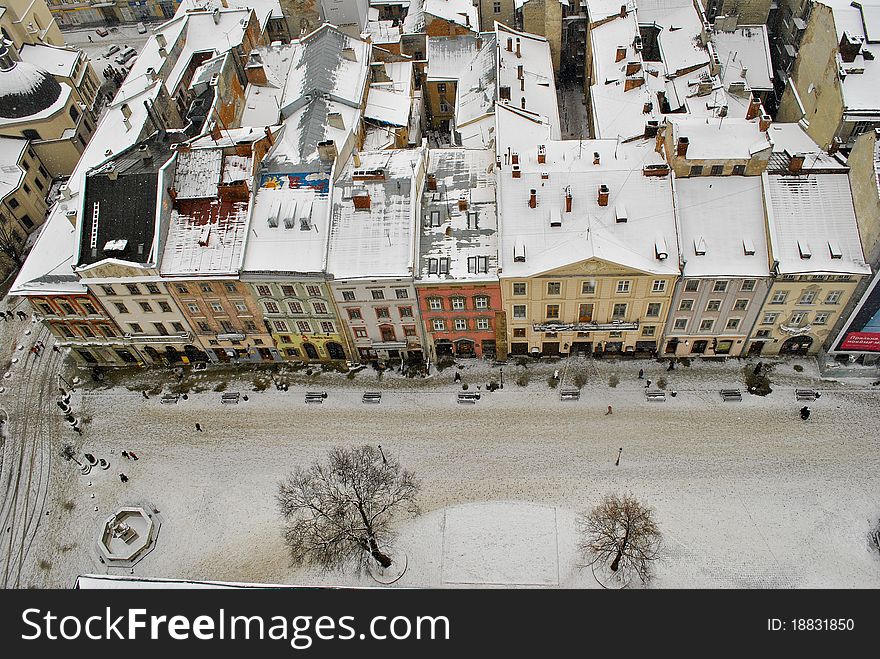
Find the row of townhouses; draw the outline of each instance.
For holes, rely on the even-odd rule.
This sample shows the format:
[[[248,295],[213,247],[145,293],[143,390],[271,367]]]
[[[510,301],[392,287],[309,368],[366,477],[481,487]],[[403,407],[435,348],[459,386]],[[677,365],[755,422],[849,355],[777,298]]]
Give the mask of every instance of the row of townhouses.
[[[360,362],[373,360],[434,361],[450,356],[505,359],[510,355],[606,355],[729,356],[815,353],[833,339],[833,329],[870,275],[850,165],[842,155],[818,146],[802,122],[773,123],[763,104],[773,85],[766,30],[708,21],[702,8],[688,0],[624,4],[595,0],[583,7],[582,71],[589,136],[574,133],[557,100],[557,80],[564,78],[560,56],[571,44],[497,23],[482,33],[487,9],[449,0],[422,0],[398,15],[359,11],[355,2],[338,27],[325,22],[297,38],[280,40],[270,34],[271,12],[258,13],[248,5],[180,7],[172,20],[156,28],[76,164],[11,291],[30,299],[37,315],[80,363],[110,365],[209,362]],[[743,44],[761,44],[760,56],[744,61]]]

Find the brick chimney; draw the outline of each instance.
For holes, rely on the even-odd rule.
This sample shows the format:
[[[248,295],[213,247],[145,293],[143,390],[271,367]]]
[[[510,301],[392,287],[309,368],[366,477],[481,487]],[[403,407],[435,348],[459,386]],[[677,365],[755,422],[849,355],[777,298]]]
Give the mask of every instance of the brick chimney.
[[[535,209],[537,204],[536,189],[531,189],[528,203],[530,208]]]
[[[319,159],[325,162],[331,162],[335,160],[338,154],[337,149],[333,140],[325,140],[317,144]]]
[[[512,178],[516,178],[517,179],[521,178],[521,171],[519,165],[513,165],[512,170]]]
[[[435,174],[427,174],[427,191],[437,191],[437,180]]]
[[[594,152],[593,155],[593,165],[599,165],[600,163],[600,156],[599,152]]]
[[[627,47],[622,45],[618,45],[616,49],[616,55],[615,62],[619,62],[626,58]]]
[[[626,4],[622,4],[620,7],[619,16],[621,18],[625,18],[627,15],[627,8]]]
[[[597,201],[599,206],[607,206],[609,202],[610,191],[607,185],[603,184],[599,186],[598,191]]]
[[[565,212],[570,213],[572,209],[572,195],[570,189],[567,189],[565,195]]]
[[[366,190],[361,190],[354,193],[353,200],[355,210],[369,210],[371,207],[371,198],[369,192]]]
[[[762,107],[760,99],[756,97],[752,97],[749,106],[747,110],[746,119],[749,120],[754,118],[762,114]]]
[[[507,41],[507,49],[508,53],[513,51],[513,38],[508,36]]]
[[[624,92],[641,87],[644,83],[644,77],[628,77],[625,81],[625,85]]]
[[[521,109],[526,109],[526,98],[523,96],[521,99]]]
[[[631,76],[641,70],[641,62],[636,60],[634,61],[628,61],[626,65],[626,70],[625,72],[626,76]]]
[[[545,145],[539,145],[538,148],[537,160],[538,164],[542,164],[546,163],[546,149]]]
[[[689,138],[683,136],[678,138],[676,149],[676,155],[683,158],[686,158],[689,145]]]
[[[762,132],[766,132],[770,128],[772,121],[770,115],[766,114],[761,114],[759,121],[759,128]]]
[[[861,50],[861,40],[849,34],[848,30],[843,32],[839,44],[839,50],[842,60],[846,63],[852,63]]]
[[[801,153],[797,153],[792,155],[790,159],[788,168],[791,173],[800,173],[803,167],[805,160],[805,154]]]
[[[512,152],[511,157],[511,162],[514,166],[519,164],[519,156],[518,152]]]
[[[520,39],[518,36],[516,39],[516,47],[515,54],[516,52],[516,57],[519,58],[522,56],[521,53],[521,46]]]
[[[458,201],[458,209],[461,211],[466,211],[468,208],[468,200],[466,194],[460,194]]]

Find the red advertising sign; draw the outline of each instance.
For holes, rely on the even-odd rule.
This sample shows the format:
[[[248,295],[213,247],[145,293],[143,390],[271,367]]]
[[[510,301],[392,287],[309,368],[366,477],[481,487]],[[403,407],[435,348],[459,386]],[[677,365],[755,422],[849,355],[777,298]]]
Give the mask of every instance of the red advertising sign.
[[[839,349],[846,350],[872,352],[880,352],[880,333],[850,332],[841,344]]]

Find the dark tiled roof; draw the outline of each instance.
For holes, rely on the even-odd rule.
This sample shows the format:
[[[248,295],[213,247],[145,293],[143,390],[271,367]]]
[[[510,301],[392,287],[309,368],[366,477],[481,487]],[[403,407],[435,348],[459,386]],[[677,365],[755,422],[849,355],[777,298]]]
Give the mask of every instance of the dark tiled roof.
[[[13,119],[31,116],[51,107],[58,99],[62,91],[60,84],[47,72],[31,64],[24,62],[18,62],[10,69],[0,69],[0,117]]]

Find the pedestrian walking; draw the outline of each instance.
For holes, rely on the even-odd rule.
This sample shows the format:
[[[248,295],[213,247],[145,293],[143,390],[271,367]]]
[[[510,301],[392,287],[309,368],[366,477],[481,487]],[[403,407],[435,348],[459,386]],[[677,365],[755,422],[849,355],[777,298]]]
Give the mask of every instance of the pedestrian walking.
[[[127,451],[122,451],[121,454],[123,458],[129,459],[129,455]]]
[[[143,390],[142,393],[143,398],[145,399],[149,399],[149,396],[146,390]]]
[[[5,323],[7,319],[6,318],[5,312],[0,312],[0,318],[1,316],[3,320]]]
[[[645,386],[646,388],[650,387],[652,381],[649,378],[646,382]]]
[[[27,318],[27,314],[20,310],[17,313],[20,320],[26,320]]]
[[[608,405],[605,415],[609,415],[613,413],[611,405]]]
[[[124,473],[120,473],[120,475],[119,476],[122,483],[126,483],[129,479],[128,478]]]
[[[197,432],[201,432],[203,431],[201,426],[199,423],[195,423],[195,428]]]
[[[644,370],[642,369],[640,369],[638,373],[638,379],[643,379],[644,377]]]
[[[667,371],[671,371],[675,370],[675,364],[674,360],[671,360],[667,369]]]
[[[91,35],[87,35],[88,39],[89,42],[93,42],[93,39]]]
[[[53,344],[52,349],[55,352],[60,352],[60,349],[58,345],[57,344]]]
[[[139,459],[136,454],[133,451],[129,450],[129,456],[136,461]]]
[[[457,371],[454,375],[454,382],[458,383],[459,382],[461,381],[461,374],[458,372]]]
[[[803,421],[804,420],[808,420],[810,416],[811,412],[809,408],[810,407],[805,406],[800,409],[800,415]]]

